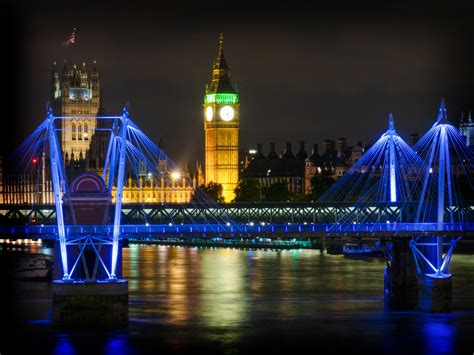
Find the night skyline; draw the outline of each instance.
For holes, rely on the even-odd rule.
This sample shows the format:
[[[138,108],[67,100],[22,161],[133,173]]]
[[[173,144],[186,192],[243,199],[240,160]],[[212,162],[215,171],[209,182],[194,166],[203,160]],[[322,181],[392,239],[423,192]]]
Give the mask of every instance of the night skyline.
[[[3,106],[0,133],[0,279],[2,283],[0,355],[35,352],[96,354],[230,353],[249,354],[312,352],[397,354],[441,354],[471,351],[474,326],[474,45],[474,2],[419,1],[327,2],[323,5],[292,2],[253,3],[239,2],[176,2],[108,0],[45,1],[12,0],[3,7],[0,24],[3,35],[2,96]],[[311,150],[318,143],[318,155]]]
[[[14,12],[22,30],[16,33],[16,52],[25,54],[26,59],[15,61],[17,72],[14,96],[17,101],[26,100],[30,105],[18,105],[16,135],[7,137],[8,145],[17,145],[43,118],[49,91],[50,73],[54,59],[60,70],[64,59],[71,63],[72,49],[60,45],[77,26],[76,63],[84,61],[89,67],[96,58],[101,76],[106,114],[119,113],[127,100],[132,116],[155,142],[162,138],[168,155],[177,162],[203,160],[204,141],[202,108],[205,85],[210,82],[212,64],[217,54],[219,32],[224,33],[224,46],[232,81],[238,88],[241,99],[240,148],[252,148],[263,142],[265,154],[269,152],[269,142],[275,141],[280,152],[287,141],[305,140],[308,152],[314,144],[344,136],[351,146],[361,139],[366,146],[386,129],[389,111],[393,113],[397,130],[406,138],[412,131],[423,135],[433,123],[441,97],[445,97],[449,119],[457,125],[461,112],[472,108],[472,53],[468,45],[473,33],[469,22],[470,8],[446,9],[433,4],[428,11],[421,6],[408,6],[376,8],[363,7],[306,9],[264,8],[229,12],[225,7],[218,13],[205,8],[181,10],[173,7],[164,8],[105,2],[98,5],[86,2],[73,9],[64,9],[57,3],[42,8],[17,4]],[[44,26],[45,21],[54,25]]]

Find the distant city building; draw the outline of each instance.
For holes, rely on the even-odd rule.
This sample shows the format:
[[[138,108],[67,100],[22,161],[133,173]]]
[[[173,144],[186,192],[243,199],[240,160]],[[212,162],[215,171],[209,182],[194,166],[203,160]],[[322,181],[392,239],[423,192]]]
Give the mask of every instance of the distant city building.
[[[336,142],[336,151],[338,156],[341,156],[346,151],[347,147],[347,142],[346,138],[342,137],[340,137]]]
[[[252,149],[243,149],[239,150],[239,179],[240,179],[244,171],[248,166],[252,160],[254,160],[257,154],[258,149],[250,148]],[[262,150],[261,148],[260,146],[260,150]]]
[[[471,115],[471,111],[469,111],[467,120],[465,122],[463,113],[461,113],[461,118],[459,126],[459,130],[461,135],[465,138],[466,145],[469,147],[474,147],[474,123],[472,120]]]
[[[313,177],[317,175],[323,175],[332,177],[336,179],[343,175],[345,171],[353,165],[362,155],[364,151],[360,140],[355,147],[348,147],[346,138],[340,136],[336,142],[327,139],[323,143],[323,153],[320,155],[318,151],[318,145],[314,144],[310,156],[305,159],[304,172],[304,194],[311,194],[313,189],[312,182]]]
[[[257,179],[262,187],[267,187],[276,182],[282,182],[286,183],[290,192],[295,193],[302,193],[304,188],[303,186],[304,178],[304,166],[307,155],[303,141],[301,141],[298,153],[295,156],[292,151],[291,142],[287,142],[285,150],[280,155],[276,153],[274,142],[270,143],[270,153],[265,157],[261,144],[257,144],[257,151],[253,160],[250,161],[247,167],[243,172],[242,179]]]
[[[230,78],[230,70],[228,65],[224,56],[223,43],[223,37],[221,33],[218,54],[213,66],[212,75],[212,81],[210,86],[206,86],[206,91],[203,104],[204,112],[205,150],[205,179],[206,183],[214,182],[222,185],[223,189],[223,195],[225,202],[233,201],[239,177],[239,141],[238,137],[239,127],[239,95],[231,83]]]
[[[324,152],[320,155],[318,151],[318,145],[314,144],[313,148],[310,155],[307,154],[304,141],[300,141],[299,151],[295,154],[292,151],[292,147],[291,142],[287,142],[285,150],[279,154],[276,151],[274,142],[270,143],[270,152],[265,156],[263,151],[262,144],[257,144],[257,151],[253,154],[247,154],[248,159],[248,164],[243,170],[241,177],[242,180],[249,179],[257,179],[262,187],[267,187],[276,182],[286,182],[288,189],[291,193],[312,194],[312,187],[311,180],[316,175],[324,175],[338,178],[357,160],[362,156],[364,150],[360,141],[353,147],[348,147],[346,138],[340,137],[335,141],[327,139],[323,142]]]

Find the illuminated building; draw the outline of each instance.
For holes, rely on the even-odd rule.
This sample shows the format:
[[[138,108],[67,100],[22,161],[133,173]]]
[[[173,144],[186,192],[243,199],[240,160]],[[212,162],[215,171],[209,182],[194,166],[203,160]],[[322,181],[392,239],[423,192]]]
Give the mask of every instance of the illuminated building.
[[[6,204],[50,204],[54,203],[54,197],[52,183],[47,174],[45,163],[45,155],[43,154],[41,158],[35,156],[31,164],[31,168],[20,173],[14,169],[5,169],[3,160],[0,161],[1,191],[0,202]]]
[[[99,73],[96,66],[96,62],[94,61],[92,71],[88,74],[85,62],[82,63],[82,67],[78,68],[75,64],[69,69],[65,60],[60,78],[56,68],[56,62],[52,71],[51,86],[51,99],[53,103],[53,108],[55,116],[81,116],[81,117],[62,121],[61,147],[65,160],[73,160],[86,158],[86,153],[91,149],[91,142],[97,126],[96,116],[100,113],[101,106]]]
[[[259,149],[240,149],[239,154],[239,180],[242,175],[244,171],[248,166],[252,160],[254,160],[257,154],[258,150]],[[259,150],[261,151],[261,144]]]
[[[101,127],[101,121],[95,117],[104,114],[101,102],[101,93],[98,69],[94,60],[94,67],[88,74],[84,62],[79,70],[76,65],[69,69],[65,62],[61,77],[54,64],[51,76],[51,99],[54,115],[61,116],[80,116],[82,117],[61,120],[63,125],[60,140],[67,178],[69,182],[77,175],[87,171],[101,174],[105,160],[108,138],[103,132],[95,130]],[[178,203],[189,202],[196,187],[203,184],[203,175],[201,166],[197,165],[194,178],[187,173],[177,177],[166,165],[166,161],[159,161],[160,171],[164,171],[164,179],[157,181],[148,177],[148,172],[143,172],[136,180],[128,179],[123,189],[123,203]],[[3,165],[0,159],[0,202],[7,204],[54,204],[52,184],[49,174],[49,160],[43,156],[32,163],[31,169],[25,172],[20,173]],[[112,197],[115,198],[116,188],[113,186]]]
[[[471,112],[469,110],[467,121],[464,121],[464,116],[465,115],[461,114],[461,120],[459,126],[459,131],[461,135],[465,138],[466,145],[469,147],[473,147],[474,145],[474,123],[472,120],[471,116]]]
[[[197,174],[192,179],[188,173],[182,174],[176,171],[168,172],[166,177],[161,177],[158,181],[150,175],[141,176],[137,179],[133,179],[129,177],[127,182],[123,188],[123,197],[122,199],[124,203],[186,203],[190,201],[195,190],[202,178],[202,174],[198,166]],[[113,185],[112,194],[112,200],[115,201],[116,191],[116,187]]]
[[[51,72],[50,91],[50,100],[54,115],[59,116],[82,116],[62,121],[60,141],[66,173],[71,180],[79,173],[87,171],[101,171],[104,161],[106,143],[102,134],[96,134],[97,122],[96,116],[101,114],[100,86],[99,75],[95,60],[91,71],[87,72],[85,61],[79,68],[75,63],[70,69],[65,60],[61,75],[57,70],[55,61]],[[2,180],[4,185],[2,193],[4,203],[14,204],[23,203],[37,203],[50,204],[54,203],[51,179],[49,175],[48,159],[43,156],[33,163],[31,171],[20,173],[6,169]]]
[[[160,159],[157,164],[162,175],[158,178],[154,177],[150,172],[146,170],[146,166],[138,165],[138,174],[129,169],[128,173],[129,178],[125,182],[123,188],[123,195],[122,199],[124,203],[186,203],[190,201],[197,187],[204,183],[204,179],[201,165],[197,163],[192,175],[186,168],[183,173],[180,169],[174,167],[170,167],[167,159]],[[116,191],[116,186],[112,187],[112,201],[115,201]],[[159,146],[164,156],[164,147],[160,140]]]
[[[223,189],[223,195],[225,202],[229,202],[233,200],[235,195],[234,190],[237,186],[239,175],[239,152],[238,148],[239,144],[238,140],[239,122],[239,96],[230,81],[230,70],[224,56],[223,45],[223,37],[221,33],[220,38],[220,44],[217,58],[214,63],[212,73],[212,81],[210,87],[206,86],[206,92],[203,105],[204,111],[205,149],[205,179],[206,183],[214,182],[222,185]]]

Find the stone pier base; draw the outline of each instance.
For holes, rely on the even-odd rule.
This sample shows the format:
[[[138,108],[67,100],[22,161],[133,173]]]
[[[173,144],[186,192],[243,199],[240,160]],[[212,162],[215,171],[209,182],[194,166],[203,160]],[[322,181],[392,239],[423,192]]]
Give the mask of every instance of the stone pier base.
[[[440,276],[433,274],[421,274],[418,278],[418,310],[428,312],[450,312],[452,305],[452,275],[448,274]]]
[[[88,324],[122,326],[128,323],[128,280],[88,282],[65,282],[61,280],[55,280],[52,285],[53,291],[53,320],[62,324],[79,325]]]

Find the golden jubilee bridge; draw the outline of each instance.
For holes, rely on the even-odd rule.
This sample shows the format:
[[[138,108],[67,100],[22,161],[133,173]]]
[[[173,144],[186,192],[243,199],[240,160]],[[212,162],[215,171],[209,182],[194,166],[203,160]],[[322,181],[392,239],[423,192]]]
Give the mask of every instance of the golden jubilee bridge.
[[[452,276],[449,272],[449,265],[457,242],[461,238],[472,238],[474,234],[474,204],[470,200],[474,186],[471,176],[474,159],[472,153],[455,127],[447,121],[446,109],[442,100],[435,124],[414,147],[409,147],[396,131],[393,118],[390,113],[388,128],[363,156],[314,203],[255,203],[217,204],[198,188],[193,202],[188,204],[122,204],[125,175],[132,173],[138,180],[140,171],[144,169],[155,179],[162,179],[171,186],[171,179],[160,162],[173,170],[174,164],[140,129],[131,119],[126,108],[121,116],[102,116],[96,118],[104,122],[95,130],[108,137],[108,146],[102,174],[84,172],[69,182],[65,172],[59,136],[69,133],[62,128],[61,121],[82,118],[78,116],[55,117],[50,109],[46,118],[15,152],[10,160],[18,171],[28,172],[34,157],[47,156],[44,163],[49,172],[54,192],[54,205],[0,205],[0,231],[3,238],[37,238],[54,240],[56,257],[53,290],[57,296],[74,293],[78,284],[90,287],[109,285],[113,289],[123,293],[127,282],[121,278],[121,249],[124,239],[207,238],[275,238],[279,239],[344,238],[380,238],[390,242],[384,244],[387,263],[385,271],[386,295],[389,301],[403,302],[412,296],[406,294],[413,272],[417,275],[420,292],[419,308],[430,310],[445,310],[449,305]],[[111,198],[112,188],[116,189],[115,202]]]
[[[375,203],[357,204],[345,202],[335,203],[312,202],[300,203],[261,202],[259,203],[232,203],[215,206],[206,206],[189,203],[177,204],[122,204],[120,232],[122,238],[129,239],[141,238],[154,239],[199,237],[206,238],[222,237],[227,238],[236,238],[275,237],[285,239],[301,238],[302,239],[328,237],[413,237],[414,231],[418,235],[444,235],[470,237],[474,236],[474,201],[461,208],[446,207],[445,214],[453,213],[464,222],[444,222],[440,231],[437,222],[415,222],[417,203]],[[55,239],[58,234],[55,205],[27,205],[15,204],[13,205],[0,205],[0,230],[2,237]],[[113,225],[67,225],[67,232],[83,234],[111,234]],[[339,222],[346,216],[355,216],[350,222]]]

